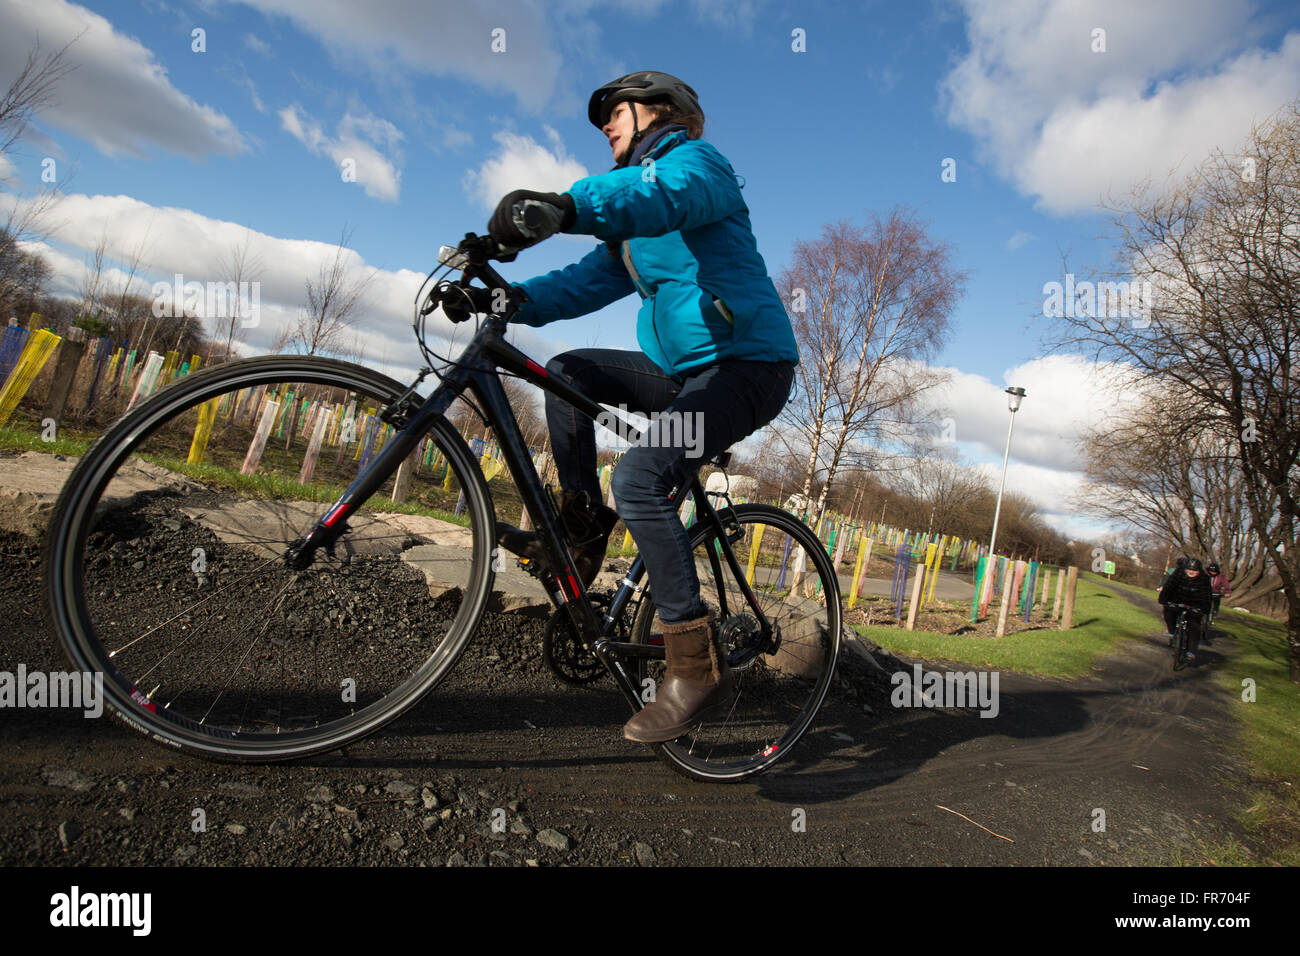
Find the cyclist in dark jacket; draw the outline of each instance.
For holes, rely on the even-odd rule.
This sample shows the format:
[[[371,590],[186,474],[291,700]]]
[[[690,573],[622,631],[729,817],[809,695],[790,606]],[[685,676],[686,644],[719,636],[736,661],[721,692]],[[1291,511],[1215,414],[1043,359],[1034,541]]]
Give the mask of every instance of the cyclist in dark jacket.
[[[619,78],[595,91],[589,103],[589,120],[608,138],[617,166],[607,173],[579,180],[564,194],[513,191],[500,201],[488,229],[503,246],[525,247],[559,231],[595,236],[604,241],[578,263],[517,284],[528,300],[513,320],[536,326],[587,314],[636,291],[642,298],[636,333],[642,352],[588,349],[558,354],[546,369],[566,375],[593,400],[661,415],[620,461],[611,483],[618,513],[600,504],[593,421],[548,393],[545,409],[562,491],[561,515],[580,575],[588,586],[600,569],[611,530],[620,516],[636,541],[649,574],[655,607],[663,624],[667,675],[651,703],[624,725],[625,737],[640,742],[666,742],[684,734],[708,711],[728,704],[732,684],[713,613],[703,605],[688,536],[671,504],[670,491],[689,480],[701,463],[773,420],[787,401],[799,355],[789,319],[759,253],[734,170],[717,149],[701,139],[704,117],[693,89],[664,72],[644,71]],[[498,542],[510,552],[542,558],[537,536],[498,522]],[[690,427],[703,428],[699,442],[688,441]]]
[[[1167,632],[1172,637],[1175,631],[1180,609],[1167,607],[1170,603],[1187,605],[1194,610],[1188,611],[1188,658],[1195,659],[1200,634],[1202,629],[1201,622],[1203,616],[1209,613],[1212,601],[1210,582],[1204,573],[1199,559],[1185,559],[1185,564],[1172,573],[1160,591],[1158,601],[1163,606]]]

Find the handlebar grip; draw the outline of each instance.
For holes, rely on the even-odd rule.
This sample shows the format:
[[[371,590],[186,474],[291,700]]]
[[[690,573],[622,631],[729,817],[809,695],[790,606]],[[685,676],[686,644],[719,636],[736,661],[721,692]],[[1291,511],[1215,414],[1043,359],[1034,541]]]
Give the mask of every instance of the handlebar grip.
[[[522,219],[525,227],[531,231],[535,232],[541,228],[543,224],[541,210],[535,203],[525,203]]]

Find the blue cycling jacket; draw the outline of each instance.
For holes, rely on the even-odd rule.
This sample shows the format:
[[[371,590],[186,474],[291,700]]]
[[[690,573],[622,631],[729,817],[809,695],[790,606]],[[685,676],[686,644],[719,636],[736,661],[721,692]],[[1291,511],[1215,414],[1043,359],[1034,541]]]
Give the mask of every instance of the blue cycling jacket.
[[[677,377],[725,359],[798,362],[798,352],[790,321],[757,249],[748,214],[732,167],[714,146],[680,131],[668,135],[649,152],[648,163],[578,180],[568,191],[575,204],[577,217],[567,232],[592,235],[605,241],[577,263],[517,284],[531,299],[513,319],[534,326],[591,313],[635,291],[643,297],[637,324],[637,340],[644,352],[668,374]],[[620,252],[611,251],[610,242],[619,244]]]

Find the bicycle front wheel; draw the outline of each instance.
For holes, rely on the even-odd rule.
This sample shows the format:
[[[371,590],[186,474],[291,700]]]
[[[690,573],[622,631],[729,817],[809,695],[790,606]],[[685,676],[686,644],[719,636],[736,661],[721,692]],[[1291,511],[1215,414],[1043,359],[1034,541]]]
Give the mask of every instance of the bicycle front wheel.
[[[405,391],[398,382],[371,370],[326,358],[272,356],[223,365],[183,378],[116,422],[83,456],[65,486],[50,524],[43,564],[48,617],[75,669],[103,674],[105,704],[130,726],[156,740],[203,756],[248,761],[299,757],[343,746],[379,728],[429,692],[455,664],[483,614],[492,585],[493,514],[480,468],[451,425],[441,418],[391,481],[349,518],[332,554],[320,550],[310,568],[295,570],[283,558],[289,545],[306,535],[393,432],[377,415]]]
[[[773,631],[765,636],[713,529],[698,522],[692,529],[691,541],[704,604],[717,615],[721,641],[733,674],[734,695],[728,705],[673,742],[651,745],[664,762],[693,779],[716,782],[734,782],[763,771],[788,753],[809,726],[826,695],[838,658],[842,617],[839,583],[825,550],[804,523],[777,507],[749,504],[717,512],[727,533],[727,545]],[[632,642],[662,644],[662,624],[654,609],[652,581],[650,599],[642,601],[632,626]],[[641,685],[648,676],[657,684],[664,678],[664,662],[639,659]]]

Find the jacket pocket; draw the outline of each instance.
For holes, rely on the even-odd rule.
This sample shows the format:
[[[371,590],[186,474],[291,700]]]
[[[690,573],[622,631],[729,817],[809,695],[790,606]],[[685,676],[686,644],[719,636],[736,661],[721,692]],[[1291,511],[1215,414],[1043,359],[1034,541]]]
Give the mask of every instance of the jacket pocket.
[[[715,297],[713,300],[713,306],[726,322],[730,325],[734,327],[734,318],[730,310],[721,299]]]

